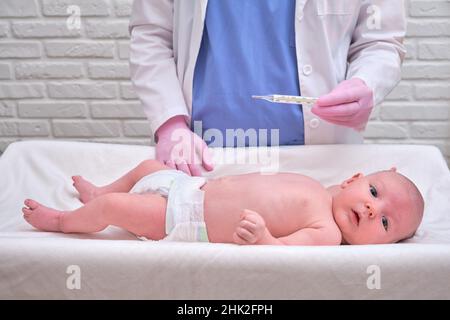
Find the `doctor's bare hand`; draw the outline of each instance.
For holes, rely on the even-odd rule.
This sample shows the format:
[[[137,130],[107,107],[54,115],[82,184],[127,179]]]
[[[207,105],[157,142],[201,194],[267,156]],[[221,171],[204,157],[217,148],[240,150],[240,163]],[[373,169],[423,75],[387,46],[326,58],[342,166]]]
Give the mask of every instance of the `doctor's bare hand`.
[[[373,108],[373,91],[366,85],[364,81],[358,78],[353,78],[342,82],[328,94],[321,96],[311,110],[312,113],[329,122],[340,125],[352,128],[358,131],[362,131],[365,127],[368,121],[371,112]]]
[[[190,130],[182,116],[177,116],[170,119],[157,130],[156,135],[158,140],[156,146],[156,158],[157,160],[174,169],[180,170],[192,176],[201,176],[201,167],[210,172],[213,168],[211,152],[204,141],[197,135]]]

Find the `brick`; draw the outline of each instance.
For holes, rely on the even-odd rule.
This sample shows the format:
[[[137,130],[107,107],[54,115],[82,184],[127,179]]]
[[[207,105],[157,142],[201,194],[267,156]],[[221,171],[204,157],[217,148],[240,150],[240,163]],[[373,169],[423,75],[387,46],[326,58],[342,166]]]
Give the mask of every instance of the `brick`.
[[[450,99],[450,92],[449,88],[448,83],[437,83],[435,84],[414,84],[414,90],[415,94],[414,95],[417,100],[429,100]]]
[[[92,79],[130,79],[130,72],[128,63],[119,63],[89,63],[88,69],[89,77]]]
[[[40,62],[36,63],[20,63],[16,65],[15,69],[16,79],[66,79],[81,78],[83,75],[83,67],[81,63],[51,63]]]
[[[41,38],[54,37],[58,38],[65,37],[79,37],[81,33],[80,29],[69,29],[66,22],[51,22],[48,21],[44,22],[14,22],[12,25],[12,30],[14,35],[18,38]]]
[[[401,105],[397,106],[391,105],[383,105],[380,109],[380,119],[385,120],[441,120],[450,119],[450,106],[432,106],[428,104],[420,104],[422,105],[416,103],[416,105]]]
[[[8,121],[4,121],[0,120],[0,137],[17,136],[19,135],[17,123],[15,122]]]
[[[424,0],[419,1],[410,1],[409,12],[410,16],[415,17],[437,17],[450,16],[450,2],[441,0],[440,1]]]
[[[366,130],[364,134],[364,138],[381,138],[402,139],[407,138],[408,134],[407,135],[408,130],[406,124],[398,123],[387,123],[385,122],[381,123],[369,122]]]
[[[47,84],[49,96],[52,98],[78,98],[83,99],[87,98],[92,99],[107,99],[116,97],[116,85],[113,83],[88,83],[82,82],[84,83],[51,83]]]
[[[39,58],[41,55],[41,48],[39,43],[25,42],[2,42],[0,45],[0,58],[11,58],[15,59],[22,58]]]
[[[404,44],[406,48],[406,53],[405,60],[414,59],[415,59],[417,55],[416,50],[416,42],[410,39],[405,39]]]
[[[116,122],[105,122],[91,121],[92,122],[81,121],[83,122],[55,120],[53,123],[53,129],[55,137],[116,137],[120,135],[120,124]]]
[[[48,57],[53,57],[82,58],[114,58],[114,43],[80,42],[72,43],[74,42],[49,42],[45,44],[46,53]]]
[[[398,84],[393,90],[386,98],[386,100],[409,100],[413,94],[411,85],[403,83]]]
[[[450,63],[433,63],[429,62],[425,63],[409,62],[405,62],[402,67],[402,78],[405,79],[450,79]]]
[[[9,25],[6,23],[0,23],[0,38],[7,37],[9,33]]]
[[[131,15],[132,9],[132,0],[115,0],[114,3],[115,12],[116,16],[121,17],[127,17]]]
[[[11,77],[11,72],[9,64],[4,63],[0,63],[0,79],[10,79]]]
[[[140,102],[133,103],[129,102],[121,103],[123,102],[113,102],[109,103],[105,102],[92,102],[91,105],[91,114],[93,118],[112,118],[116,119],[125,118],[131,118],[146,119],[146,116],[140,103]]]
[[[45,86],[42,84],[30,84],[8,83],[2,83],[0,86],[0,99],[10,99],[33,98],[44,98]]]
[[[426,60],[450,60],[450,44],[447,40],[447,42],[431,42],[419,43],[418,58]]]
[[[15,104],[17,104],[13,101],[1,100],[0,103],[0,117],[10,117],[14,116]]]
[[[9,136],[31,137],[36,136],[48,136],[50,131],[49,130],[48,121],[29,121],[25,122],[19,121],[0,121],[0,137]]]
[[[148,146],[152,144],[151,139],[139,138],[132,139],[126,138],[115,139],[111,138],[93,138],[88,141],[92,141],[102,143],[122,144],[131,145],[141,145]]]
[[[129,59],[129,55],[130,43],[129,41],[125,42],[122,42],[118,43],[118,55],[120,59]]]
[[[0,17],[34,17],[38,15],[38,8],[35,0],[0,0]]]
[[[443,20],[439,21],[431,20],[417,21],[409,20],[407,26],[407,37],[433,37],[446,36],[450,36],[450,22]]]
[[[106,22],[103,20],[98,20],[94,21],[91,21],[86,24],[86,33],[89,38],[99,39],[103,38],[108,39],[113,39],[130,38],[129,31],[128,32],[129,21],[122,21]]]
[[[22,137],[29,137],[38,136],[40,137],[45,136],[49,136],[50,132],[48,122],[46,121],[36,121],[32,122],[18,122],[18,135]]]
[[[67,9],[71,6],[78,6],[81,16],[109,16],[109,8],[108,3],[104,0],[47,0],[43,0],[43,14],[46,16],[67,16],[74,13]]]
[[[85,118],[87,114],[86,103],[82,102],[19,102],[18,109],[18,113],[20,117],[25,118]]]
[[[450,138],[450,126],[449,122],[428,122],[426,123],[413,123],[410,129],[411,137],[416,138]]]
[[[124,124],[124,135],[128,137],[150,137],[151,133],[150,126],[148,121],[125,121]]]
[[[131,83],[121,83],[120,86],[121,94],[121,98],[126,99],[138,99],[138,97],[134,90],[134,89]]]

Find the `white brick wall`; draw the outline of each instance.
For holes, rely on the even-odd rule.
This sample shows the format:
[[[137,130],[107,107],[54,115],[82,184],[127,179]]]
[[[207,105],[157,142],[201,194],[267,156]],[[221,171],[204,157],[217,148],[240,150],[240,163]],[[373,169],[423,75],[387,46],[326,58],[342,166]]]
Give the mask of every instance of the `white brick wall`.
[[[132,0],[0,0],[0,153],[10,143],[17,140],[39,138],[48,138],[140,144],[150,144],[148,123],[129,79],[128,53],[129,41],[128,26]],[[438,146],[450,162],[450,0],[407,0],[408,30],[406,42],[408,52],[403,68],[403,79],[396,89],[389,95],[385,102],[374,110],[365,134],[366,142],[430,144]],[[81,28],[69,29],[66,23],[69,17],[67,7],[77,5],[81,10]]]
[[[365,136],[367,142],[392,143],[431,144],[440,148],[450,165],[450,40],[450,1],[416,0],[406,1],[408,15],[407,36],[405,42],[408,52],[402,70],[402,80],[381,105],[377,107],[379,113],[370,120]]]

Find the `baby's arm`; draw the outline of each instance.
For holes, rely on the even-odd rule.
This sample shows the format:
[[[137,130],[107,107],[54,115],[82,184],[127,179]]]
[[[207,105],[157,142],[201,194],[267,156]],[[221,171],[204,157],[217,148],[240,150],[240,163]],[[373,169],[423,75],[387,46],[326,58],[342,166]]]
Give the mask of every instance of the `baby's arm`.
[[[241,216],[241,220],[233,236],[235,243],[243,245],[257,244],[258,245],[339,245],[341,242],[340,234],[333,232],[331,228],[324,227],[310,228],[303,228],[287,236],[277,238],[272,235],[266,226],[263,218],[256,212],[248,210],[244,210],[244,212]]]
[[[267,242],[261,244],[284,245],[303,245],[307,246],[322,245],[337,245],[341,244],[341,238],[333,233],[327,228],[324,227],[320,228],[304,228],[297,231],[287,236],[278,238],[271,236],[263,240]]]

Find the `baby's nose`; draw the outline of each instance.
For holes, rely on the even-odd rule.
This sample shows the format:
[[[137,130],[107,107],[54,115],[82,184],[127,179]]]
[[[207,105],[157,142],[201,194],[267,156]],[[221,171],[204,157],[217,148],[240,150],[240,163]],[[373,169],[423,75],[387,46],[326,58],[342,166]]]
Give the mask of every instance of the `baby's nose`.
[[[369,218],[375,218],[376,216],[376,214],[375,209],[373,205],[369,203],[366,203],[365,205],[365,209],[366,213]]]

